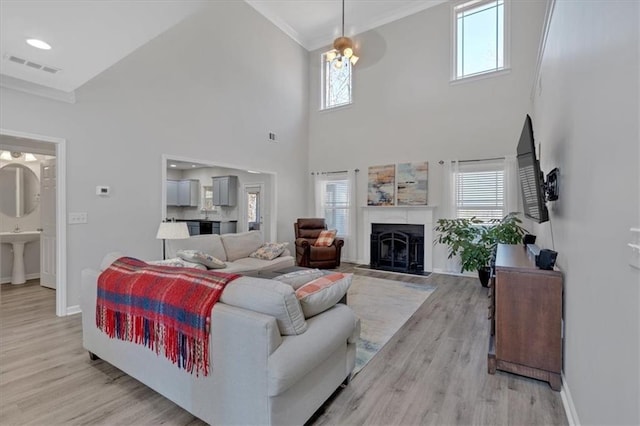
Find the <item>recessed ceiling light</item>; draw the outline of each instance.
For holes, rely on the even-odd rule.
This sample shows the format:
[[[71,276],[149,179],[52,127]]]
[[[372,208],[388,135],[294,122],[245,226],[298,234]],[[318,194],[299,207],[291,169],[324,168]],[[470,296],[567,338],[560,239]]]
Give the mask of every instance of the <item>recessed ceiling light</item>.
[[[37,39],[27,39],[26,42],[33,47],[44,50],[50,50],[52,47],[47,43],[41,40]]]
[[[174,168],[178,166],[175,164],[170,164],[170,167]]]
[[[261,172],[259,171],[247,170],[248,173],[255,174],[260,174]]]
[[[192,168],[196,168],[198,166],[194,164],[191,165]]]

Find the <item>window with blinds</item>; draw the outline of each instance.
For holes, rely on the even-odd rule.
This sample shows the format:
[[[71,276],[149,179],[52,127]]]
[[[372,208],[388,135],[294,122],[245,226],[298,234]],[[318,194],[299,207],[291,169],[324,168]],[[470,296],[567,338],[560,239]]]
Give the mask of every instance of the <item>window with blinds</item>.
[[[350,204],[349,199],[350,197],[348,180],[328,180],[323,183],[322,205],[325,219],[328,229],[337,229],[337,234],[341,236],[345,236],[349,235],[349,214]]]
[[[468,218],[475,217],[484,221],[489,221],[493,219],[500,219],[504,216],[505,206],[504,182],[505,176],[504,163],[478,161],[466,164],[460,164],[459,169],[455,174],[455,195],[457,218]]]

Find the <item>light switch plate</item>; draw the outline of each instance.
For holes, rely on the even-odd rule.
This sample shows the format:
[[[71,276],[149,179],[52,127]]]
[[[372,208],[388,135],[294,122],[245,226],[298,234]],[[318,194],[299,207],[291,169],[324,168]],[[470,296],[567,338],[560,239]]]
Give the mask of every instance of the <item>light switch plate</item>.
[[[84,224],[88,223],[88,213],[86,212],[78,212],[74,213],[69,213],[68,218],[68,224]]]

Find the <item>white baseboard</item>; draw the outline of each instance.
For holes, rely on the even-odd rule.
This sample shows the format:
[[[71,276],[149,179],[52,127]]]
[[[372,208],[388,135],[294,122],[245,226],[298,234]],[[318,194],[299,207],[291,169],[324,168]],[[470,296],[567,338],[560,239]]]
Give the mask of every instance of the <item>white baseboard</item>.
[[[29,280],[38,279],[40,278],[40,274],[39,272],[37,273],[29,274],[25,275],[26,280],[28,281]],[[1,277],[0,280],[0,284],[4,284],[11,283],[11,276],[7,276],[9,277]]]
[[[579,426],[580,422],[577,413],[569,388],[566,378],[563,371],[562,376],[563,385],[560,394],[567,418],[569,426]]]
[[[75,306],[70,306],[66,308],[66,316],[78,314],[82,312],[80,306],[81,305],[73,305]]]
[[[469,271],[462,273],[455,272],[451,271],[447,271],[439,268],[434,268],[432,272],[435,273],[447,275],[466,277],[476,278],[478,277],[477,272],[469,272]]]

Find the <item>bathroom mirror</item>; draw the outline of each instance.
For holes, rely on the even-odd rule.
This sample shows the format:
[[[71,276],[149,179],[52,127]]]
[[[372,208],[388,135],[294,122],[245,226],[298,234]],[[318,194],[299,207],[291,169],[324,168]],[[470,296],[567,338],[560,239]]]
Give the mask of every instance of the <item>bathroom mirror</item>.
[[[38,178],[34,172],[29,168],[21,164],[9,164],[0,168],[0,193],[3,195],[0,198],[0,211],[5,215],[16,218],[25,216],[34,211],[38,204],[40,187]]]

